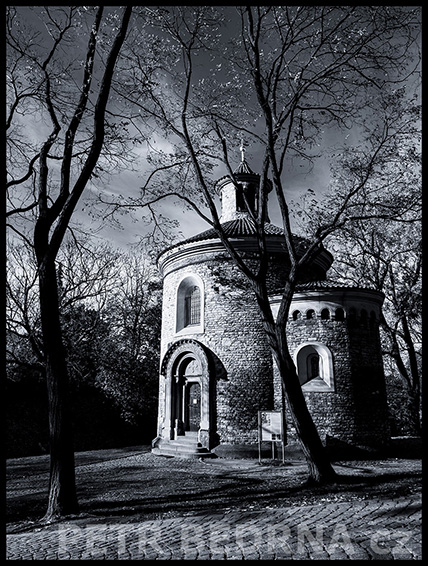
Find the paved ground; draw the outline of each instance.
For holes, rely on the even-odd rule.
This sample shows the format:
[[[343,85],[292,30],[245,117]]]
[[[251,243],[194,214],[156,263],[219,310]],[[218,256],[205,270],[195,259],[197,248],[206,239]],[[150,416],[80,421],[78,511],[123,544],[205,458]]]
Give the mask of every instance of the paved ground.
[[[300,460],[288,460],[284,466],[271,461],[263,464],[247,460],[213,460],[206,462],[169,459],[153,456],[145,448],[113,452],[83,453],[77,458],[77,476],[82,515],[57,524],[42,526],[25,514],[29,506],[41,510],[45,504],[46,458],[19,459],[8,462],[8,510],[7,559],[35,560],[104,559],[136,560],[141,559],[175,560],[198,559],[267,559],[400,559],[421,560],[421,461],[414,459],[391,458],[380,461],[337,462],[334,467],[346,480],[345,485],[315,490],[304,487],[306,465]]]

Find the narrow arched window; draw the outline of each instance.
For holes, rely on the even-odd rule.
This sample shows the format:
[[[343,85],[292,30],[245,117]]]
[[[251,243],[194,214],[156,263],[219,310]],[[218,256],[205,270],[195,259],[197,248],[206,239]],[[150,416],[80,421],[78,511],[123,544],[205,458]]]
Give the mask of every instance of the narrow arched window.
[[[301,319],[301,312],[298,310],[297,310],[293,312],[292,317],[294,321]]]
[[[337,308],[335,312],[335,320],[338,321],[344,321],[345,316],[344,311],[342,308]]]
[[[316,353],[311,355],[308,358],[308,365],[309,363],[308,372],[308,377],[309,377],[308,381],[315,378],[319,377],[320,373],[320,356]]]
[[[238,187],[236,193],[236,208],[237,212],[243,212],[247,211],[247,208],[245,203],[244,194],[244,190],[242,185],[238,183]]]
[[[307,311],[306,316],[307,319],[314,319],[315,317],[315,311],[311,309]]]
[[[330,319],[330,313],[329,309],[325,308],[321,311],[321,318],[322,320],[326,320]]]
[[[204,329],[204,288],[202,279],[196,274],[190,274],[182,279],[177,289],[176,308],[176,323],[175,327],[177,333],[203,333]]]
[[[201,306],[201,301],[200,290],[198,286],[193,286],[187,290],[185,297],[185,326],[196,325],[200,324]]]

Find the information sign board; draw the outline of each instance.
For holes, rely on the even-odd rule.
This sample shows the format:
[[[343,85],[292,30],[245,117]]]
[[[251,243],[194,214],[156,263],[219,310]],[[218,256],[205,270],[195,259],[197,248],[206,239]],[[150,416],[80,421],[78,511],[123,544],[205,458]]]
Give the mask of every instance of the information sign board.
[[[280,412],[264,411],[260,411],[261,441],[282,441],[282,416]]]
[[[259,411],[258,417],[259,429],[259,461],[261,461],[261,442],[272,442],[272,458],[274,458],[274,447],[276,442],[281,442],[282,446],[282,458],[284,463],[285,430],[284,429],[284,417],[281,411]]]

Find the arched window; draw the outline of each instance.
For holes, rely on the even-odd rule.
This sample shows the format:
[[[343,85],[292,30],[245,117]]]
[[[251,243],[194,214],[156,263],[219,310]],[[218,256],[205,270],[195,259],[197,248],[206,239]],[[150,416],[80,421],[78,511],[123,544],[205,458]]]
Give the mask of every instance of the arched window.
[[[312,309],[311,309],[307,311],[306,316],[307,319],[315,319],[315,311]]]
[[[366,326],[368,322],[368,314],[366,310],[364,309],[362,309],[360,313],[360,321],[361,325]]]
[[[237,212],[248,212],[247,205],[245,199],[247,200],[248,205],[253,213],[255,212],[255,186],[249,182],[238,183],[238,187],[236,193],[236,208]]]
[[[344,311],[342,308],[337,308],[335,312],[335,320],[338,321],[344,321],[345,316]]]
[[[292,317],[294,321],[302,319],[301,318],[301,312],[298,310],[297,310],[293,312]]]
[[[324,344],[318,343],[307,343],[301,345],[294,354],[299,380],[302,386],[303,391],[326,392],[330,392],[334,391],[333,365],[332,355],[329,349]]]
[[[330,312],[328,308],[323,308],[321,312],[321,318],[322,320],[326,320],[330,319]]]
[[[185,326],[196,325],[200,325],[201,306],[201,302],[200,291],[199,287],[195,285],[187,290],[185,296],[185,303],[184,324]]]
[[[203,332],[204,304],[203,281],[195,274],[186,276],[182,279],[177,289],[176,310],[176,332],[185,333],[199,333]]]
[[[320,375],[320,357],[318,353],[314,353],[309,355],[307,359],[308,371],[308,381],[319,377]]]
[[[348,325],[351,326],[355,326],[356,322],[356,309],[353,307],[351,307],[349,311],[348,318]]]
[[[369,328],[371,329],[375,329],[376,327],[376,315],[374,311],[371,311],[369,321]]]
[[[236,208],[237,212],[244,212],[247,210],[244,198],[244,194],[243,188],[241,184],[238,184],[238,187],[236,193]]]

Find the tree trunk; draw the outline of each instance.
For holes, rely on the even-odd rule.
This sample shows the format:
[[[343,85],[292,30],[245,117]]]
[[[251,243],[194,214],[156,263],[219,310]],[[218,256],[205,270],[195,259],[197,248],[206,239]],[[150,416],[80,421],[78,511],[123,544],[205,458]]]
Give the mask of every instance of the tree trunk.
[[[331,464],[321,440],[306,403],[295,367],[287,346],[280,346],[278,350],[273,350],[273,354],[280,374],[284,393],[289,407],[293,422],[307,462],[309,470],[309,479],[313,482],[318,484],[331,482],[335,480],[337,476]]]
[[[413,342],[405,315],[401,317],[403,332],[403,338],[407,347],[410,369],[410,373],[403,359],[397,336],[397,330],[390,327],[382,315],[381,323],[384,330],[388,336],[391,342],[391,350],[386,353],[394,360],[408,396],[408,408],[411,419],[411,424],[416,434],[421,434],[420,409],[420,380],[416,355]]]
[[[62,339],[59,311],[57,282],[55,265],[53,260],[47,260],[39,266],[40,306],[41,319],[46,362],[46,373],[49,408],[50,466],[49,496],[47,511],[43,520],[49,522],[61,516],[78,513],[78,503],[76,494],[73,441],[67,366]]]
[[[283,393],[287,401],[296,431],[308,464],[310,481],[318,484],[325,483],[330,483],[336,480],[337,476],[331,464],[307,406],[301,387],[295,366],[290,354],[286,338],[285,322],[288,308],[282,308],[275,323],[273,317],[266,291],[263,286],[255,285],[255,291],[266,335],[281,378]],[[292,295],[290,290],[288,301],[283,297],[284,305],[290,300]]]
[[[410,404],[414,425],[418,434],[421,432],[420,413],[420,380],[416,354],[413,341],[407,320],[406,315],[402,315],[401,320],[404,338],[407,348],[410,369],[409,390]]]

